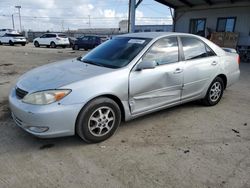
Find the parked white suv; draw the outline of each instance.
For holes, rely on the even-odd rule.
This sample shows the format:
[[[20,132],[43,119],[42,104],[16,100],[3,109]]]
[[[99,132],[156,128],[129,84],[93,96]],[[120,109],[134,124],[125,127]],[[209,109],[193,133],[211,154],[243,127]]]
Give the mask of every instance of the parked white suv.
[[[45,46],[48,47],[57,48],[55,47],[60,46],[64,48],[70,44],[69,41],[68,37],[66,35],[59,33],[47,33],[39,37],[34,39],[33,42],[35,47]]]
[[[18,34],[18,32],[12,29],[0,29],[0,36],[2,36],[6,34],[6,33],[13,34]]]
[[[26,38],[23,35],[19,34],[15,34],[8,33],[4,34],[1,38],[0,36],[0,44],[8,44],[12,46],[15,44],[22,44],[20,45],[25,46],[27,42]]]

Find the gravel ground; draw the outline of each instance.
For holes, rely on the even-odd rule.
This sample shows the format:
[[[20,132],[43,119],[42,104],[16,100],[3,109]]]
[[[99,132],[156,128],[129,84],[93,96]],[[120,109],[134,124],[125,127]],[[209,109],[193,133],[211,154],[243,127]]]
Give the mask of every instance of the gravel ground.
[[[148,115],[129,122],[123,123],[114,136],[106,141],[98,144],[86,144],[77,136],[53,139],[40,139],[32,136],[22,130],[14,124],[10,117],[7,98],[9,90],[19,76],[32,68],[58,60],[76,57],[86,52],[67,49],[59,49],[35,48],[30,44],[24,47],[18,46],[0,46],[0,188],[11,187],[81,187],[92,188],[105,187],[109,188],[130,187],[144,188],[149,187],[185,187],[214,188],[218,187],[241,188],[250,188],[250,182],[250,64],[241,63],[241,76],[239,82],[226,90],[220,103],[213,107],[205,107],[197,103],[190,103]]]

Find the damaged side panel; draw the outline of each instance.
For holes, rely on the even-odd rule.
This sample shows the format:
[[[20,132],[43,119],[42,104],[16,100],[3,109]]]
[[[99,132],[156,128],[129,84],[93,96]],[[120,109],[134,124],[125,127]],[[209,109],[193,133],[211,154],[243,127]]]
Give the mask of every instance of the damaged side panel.
[[[179,101],[181,96],[182,84],[183,76],[182,72],[175,74],[175,69],[181,65],[178,62],[173,64],[165,65],[158,66],[153,69],[144,70],[140,71],[132,71],[130,75],[129,102],[132,115],[135,114],[162,106],[170,104]]]

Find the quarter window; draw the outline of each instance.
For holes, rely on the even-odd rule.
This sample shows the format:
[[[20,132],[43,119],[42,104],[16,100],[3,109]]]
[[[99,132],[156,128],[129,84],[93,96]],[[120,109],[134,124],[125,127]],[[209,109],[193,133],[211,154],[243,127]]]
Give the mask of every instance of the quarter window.
[[[144,61],[154,61],[159,65],[167,64],[172,63],[178,62],[179,56],[178,49],[178,45],[177,38],[175,37],[169,37],[167,38],[163,38],[154,43],[147,53],[144,55],[143,60]]]
[[[181,37],[182,44],[183,48],[184,56],[185,60],[188,60],[200,58],[211,56],[213,56],[215,55],[213,51],[204,43],[198,39],[194,38],[186,37]]]
[[[216,31],[219,32],[234,32],[235,25],[236,19],[236,17],[230,17],[226,18],[218,18],[217,23],[217,27]]]

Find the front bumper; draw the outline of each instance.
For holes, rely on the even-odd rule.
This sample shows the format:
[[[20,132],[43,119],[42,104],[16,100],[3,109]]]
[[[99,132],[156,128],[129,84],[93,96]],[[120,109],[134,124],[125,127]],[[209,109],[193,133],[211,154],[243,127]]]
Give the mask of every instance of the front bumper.
[[[58,103],[54,103],[47,105],[33,105],[24,103],[19,99],[17,97],[15,93],[15,89],[13,88],[9,96],[9,101],[10,107],[12,114],[13,119],[17,125],[26,131],[38,137],[44,138],[48,138],[66,136],[75,135],[75,125],[78,114],[82,108],[82,104],[64,105]],[[43,130],[44,132],[38,131],[36,130]]]

